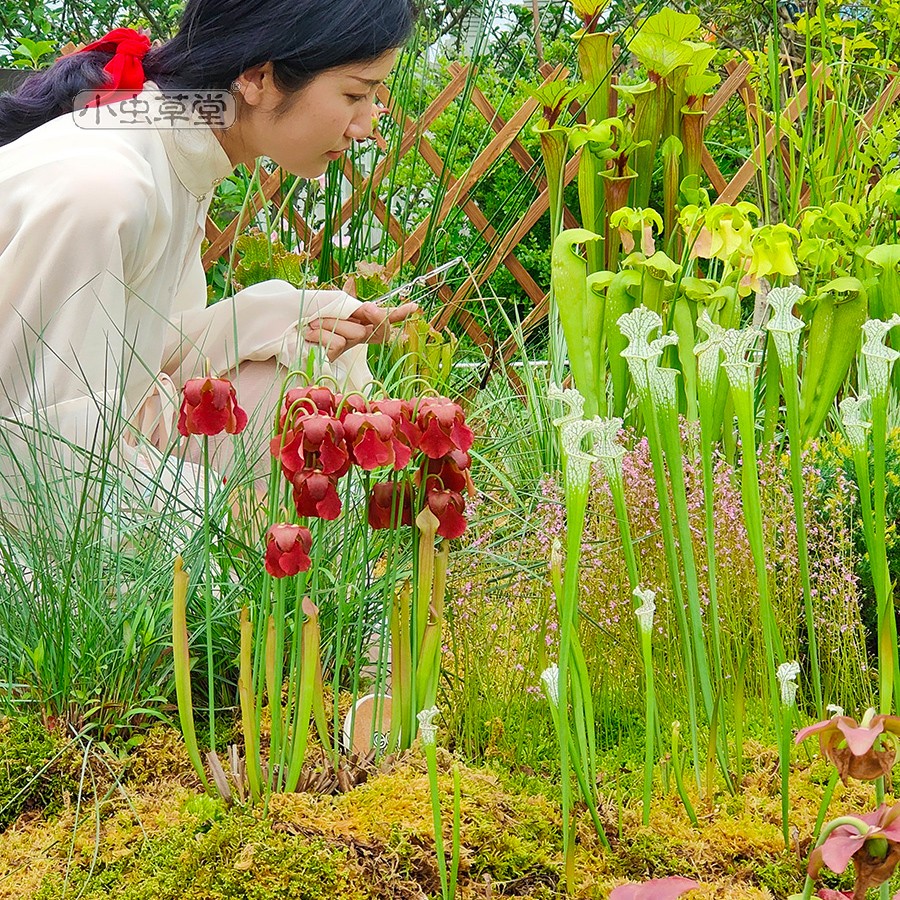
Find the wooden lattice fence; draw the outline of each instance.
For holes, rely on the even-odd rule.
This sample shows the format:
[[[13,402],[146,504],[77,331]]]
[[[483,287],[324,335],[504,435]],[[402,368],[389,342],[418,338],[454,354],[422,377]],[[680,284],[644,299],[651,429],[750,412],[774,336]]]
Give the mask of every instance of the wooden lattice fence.
[[[290,202],[284,209],[312,258],[319,258],[326,235],[339,233],[363,198],[398,248],[386,265],[386,275],[393,277],[403,264],[415,262],[431,230],[439,225],[458,207],[489,246],[489,252],[454,291],[444,284],[437,290],[443,304],[433,319],[436,327],[445,327],[453,317],[477,344],[495,350],[492,339],[465,308],[465,302],[503,265],[534,304],[523,324],[525,333],[547,315],[547,288],[538,284],[516,256],[516,248],[549,210],[549,196],[543,171],[518,138],[539,106],[535,98],[528,99],[506,122],[476,85],[471,87],[469,100],[495,134],[459,179],[453,177],[426,134],[432,124],[464,90],[470,75],[469,67],[453,63],[450,68],[451,80],[416,121],[409,120],[382,86],[378,98],[401,130],[399,149],[383,157],[369,176],[362,176],[348,156],[343,159],[343,173],[355,193],[353,198],[346,200],[327,227],[314,231]],[[707,102],[705,113],[708,125],[737,94],[764,139],[729,181],[723,176],[707,147],[703,148],[702,165],[719,203],[734,203],[761,171],[766,172],[772,153],[780,152],[786,175],[790,175],[786,144],[776,147],[777,126],[759,104],[748,78],[752,67],[745,61],[727,65],[727,76]],[[407,234],[377,194],[379,188],[397,160],[415,152],[446,187],[438,210]],[[527,209],[505,234],[498,234],[472,196],[479,182],[505,152],[512,157],[539,192]],[[205,231],[210,244],[202,258],[207,270],[228,252],[234,240],[266,203],[282,204],[284,187],[281,171],[264,171],[260,188],[243,211],[221,230],[208,218]],[[857,126],[859,138],[900,94],[900,78],[893,77]],[[804,85],[782,112],[788,123],[796,122],[808,105],[808,86]],[[539,71],[545,83],[567,77],[566,69],[545,64]],[[578,153],[567,162],[564,178],[566,185],[578,174]],[[563,211],[564,227],[576,227],[577,219],[568,208]],[[500,349],[506,359],[516,350],[511,338]],[[824,73],[818,66],[811,79],[818,89]],[[808,202],[809,188],[801,191],[801,204]]]

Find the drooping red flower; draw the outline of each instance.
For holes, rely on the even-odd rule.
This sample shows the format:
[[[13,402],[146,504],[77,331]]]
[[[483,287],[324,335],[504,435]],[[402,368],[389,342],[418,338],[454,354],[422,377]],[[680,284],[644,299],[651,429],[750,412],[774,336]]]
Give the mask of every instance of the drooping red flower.
[[[454,450],[445,456],[438,459],[426,457],[423,461],[417,474],[417,483],[424,483],[426,492],[434,490],[448,490],[460,493],[466,491],[470,496],[474,496],[475,490],[469,471],[471,464],[469,454],[458,450]]]
[[[438,520],[437,535],[449,539],[459,538],[466,530],[467,522],[463,514],[465,509],[465,503],[460,493],[448,490],[434,490],[426,493],[425,503]]]
[[[372,411],[384,413],[393,420],[395,427],[395,454],[399,459],[402,455],[397,444],[401,444],[409,448],[409,458],[396,468],[404,468],[408,463],[413,451],[418,450],[422,439],[422,433],[415,421],[415,417],[412,402],[405,400],[390,398],[371,402]]]
[[[350,464],[349,453],[346,445],[344,427],[338,419],[318,411],[304,412],[294,417],[291,427],[270,441],[270,451],[280,462],[285,475],[289,480],[302,469],[317,469],[327,474],[342,476],[348,471]]]
[[[834,764],[845,784],[848,778],[871,781],[889,773],[893,767],[896,755],[896,749],[892,741],[884,741],[882,735],[889,732],[900,736],[900,717],[882,714],[874,714],[874,710],[869,710],[860,724],[851,717],[840,715],[804,728],[797,733],[795,744],[817,733],[821,752]]]
[[[280,426],[281,430],[289,427],[296,415],[307,414],[316,410],[328,416],[334,416],[337,403],[336,397],[329,387],[318,385],[310,385],[290,389],[285,393],[283,407],[280,418]]]
[[[811,878],[817,878],[822,868],[826,867],[835,873],[842,873],[852,859],[856,874],[853,896],[864,897],[869,887],[877,887],[889,879],[900,861],[900,802],[889,808],[885,803],[873,812],[855,817],[868,827],[862,835],[854,825],[840,825],[830,832],[824,842],[813,850],[809,857],[808,872]]]
[[[827,888],[823,888],[818,891],[816,896],[821,900],[852,900],[853,896],[853,892],[849,891],[841,891]]]
[[[422,399],[418,404],[416,424],[422,432],[422,437],[418,447],[428,456],[435,459],[445,456],[454,450],[466,452],[470,449],[474,438],[472,430],[465,422],[462,408],[457,404],[444,397]]]
[[[308,570],[312,564],[309,555],[312,542],[311,532],[306,528],[295,524],[279,523],[271,525],[266,535],[265,568],[273,577],[279,578],[291,576]]]
[[[341,394],[336,395],[337,413],[342,422],[348,414],[355,413],[367,413],[371,410],[368,401],[361,395],[357,393],[353,393],[345,395]]]
[[[671,876],[665,878],[655,879],[639,884],[625,884],[615,888],[610,894],[609,900],[675,900],[683,894],[700,887],[699,883],[691,879],[677,876]]]
[[[368,523],[374,529],[386,529],[400,525],[405,526],[412,525],[414,519],[413,496],[410,485],[405,482],[387,482],[374,484],[370,495],[368,509]]]
[[[329,520],[337,519],[341,511],[341,501],[337,491],[337,476],[325,474],[321,471],[302,469],[295,474],[292,479],[294,504],[298,515],[306,517],[317,517]]]
[[[246,427],[248,420],[246,412],[238,405],[234,386],[227,379],[207,378],[188,379],[183,388],[183,396],[177,428],[183,436],[194,435],[217,435],[224,431],[230,434],[237,434]]]
[[[371,470],[388,465],[395,465],[397,460],[394,448],[394,422],[390,417],[382,413],[361,413],[351,412],[342,420],[348,445],[353,461],[366,470]]]

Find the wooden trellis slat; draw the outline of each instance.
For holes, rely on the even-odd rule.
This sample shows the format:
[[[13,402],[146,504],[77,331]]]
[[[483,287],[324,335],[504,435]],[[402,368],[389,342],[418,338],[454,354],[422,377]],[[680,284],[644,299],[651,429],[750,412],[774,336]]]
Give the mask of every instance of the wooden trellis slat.
[[[537,222],[549,209],[549,193],[546,187],[525,213],[511,229],[504,238],[492,251],[487,260],[480,265],[472,278],[467,279],[455,293],[450,303],[441,310],[434,321],[435,327],[444,327],[463,302],[488,279],[522,238],[526,234],[535,226]],[[581,153],[576,153],[567,163],[564,173],[564,184],[570,183],[577,173]]]
[[[387,275],[394,276],[403,264],[415,262],[429,234],[459,208],[491,249],[456,290],[442,285],[437,292],[444,304],[432,322],[438,328],[446,326],[453,317],[478,345],[492,346],[492,340],[464,305],[503,264],[534,305],[522,324],[526,332],[545,317],[548,306],[547,294],[516,256],[515,248],[549,210],[549,197],[543,168],[529,153],[519,138],[539,105],[533,98],[522,104],[508,120],[502,118],[479,87],[470,85],[469,100],[494,134],[463,175],[455,178],[426,135],[430,126],[463,92],[471,75],[470,67],[453,63],[449,68],[450,81],[415,121],[407,117],[384,87],[377,95],[400,130],[399,146],[383,157],[368,176],[362,176],[349,157],[344,159],[342,171],[352,190],[352,196],[341,205],[327,225],[315,233],[292,202],[285,205],[286,189],[280,170],[263,170],[260,187],[249,200],[244,211],[221,229],[209,218],[205,226],[209,247],[202,257],[206,269],[228,252],[239,232],[270,202],[281,206],[312,258],[320,256],[327,234],[338,234],[360,206],[368,206],[398,248],[387,264]],[[783,140],[776,146],[777,130],[747,80],[752,65],[743,61],[728,65],[726,77],[706,103],[705,122],[710,124],[732,98],[738,95],[749,116],[763,134],[763,140],[730,180],[725,179],[707,148],[703,147],[702,166],[717,196],[715,203],[734,203],[764,168],[772,152],[779,152],[784,170],[789,173],[790,151]],[[437,212],[407,233],[377,192],[394,164],[409,153],[417,153],[444,187],[444,195]],[[503,155],[511,156],[539,194],[506,234],[499,234],[472,196],[474,189]],[[900,78],[894,76],[857,126],[857,135],[861,140],[878,116],[900,97]],[[808,88],[805,84],[783,110],[786,120],[792,124],[800,117],[808,104]],[[544,65],[540,71],[545,83],[568,76],[566,69]],[[564,180],[568,185],[578,172],[578,153],[566,165]],[[571,210],[563,207],[564,227],[575,227],[579,224]],[[813,73],[811,83],[819,90],[825,73],[820,65]],[[506,360],[516,351],[511,338],[499,349]],[[809,187],[803,186],[801,205],[808,203]],[[333,275],[338,276],[337,263],[333,262]]]
[[[733,204],[754,177],[762,168],[775,146],[776,125],[772,122],[765,132],[761,146],[756,147],[750,157],[740,168],[721,194],[716,198],[716,203]],[[785,108],[783,115],[789,123],[795,122],[808,104],[808,85],[804,84],[800,91]],[[817,77],[821,67],[817,67],[812,76],[814,81]],[[769,121],[763,112],[758,112],[765,122]],[[751,90],[748,85],[747,92]]]
[[[266,204],[280,188],[283,175],[279,169],[270,173],[263,169],[266,175],[259,192],[255,192],[246,205],[246,213],[243,217],[239,212],[212,242],[202,258],[204,268],[208,269],[228,251],[242,228],[251,221],[254,216],[263,209]]]
[[[465,175],[456,181],[455,186],[447,190],[436,216],[438,222],[443,221],[452,209],[465,201],[479,180],[491,167],[516,138],[538,107],[537,99],[529,98],[517,111],[509,122],[501,129],[476,158]],[[388,273],[394,274],[403,262],[411,262],[419,252],[432,225],[430,216],[409,235],[404,246],[397,251],[386,266]],[[555,79],[559,73],[555,71],[545,79],[544,84]]]

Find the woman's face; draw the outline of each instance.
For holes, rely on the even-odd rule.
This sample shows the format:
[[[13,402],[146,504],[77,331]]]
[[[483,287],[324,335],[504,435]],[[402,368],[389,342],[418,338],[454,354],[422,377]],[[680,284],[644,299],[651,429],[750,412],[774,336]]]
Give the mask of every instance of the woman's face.
[[[228,132],[219,134],[224,147],[233,163],[251,163],[260,156],[268,157],[288,172],[307,178],[314,178],[324,173],[329,162],[338,158],[356,141],[370,137],[373,130],[373,106],[376,89],[391,71],[397,56],[395,49],[372,61],[350,64],[322,72],[295,95],[286,95],[276,87],[269,62],[240,75],[241,106],[237,124]]]

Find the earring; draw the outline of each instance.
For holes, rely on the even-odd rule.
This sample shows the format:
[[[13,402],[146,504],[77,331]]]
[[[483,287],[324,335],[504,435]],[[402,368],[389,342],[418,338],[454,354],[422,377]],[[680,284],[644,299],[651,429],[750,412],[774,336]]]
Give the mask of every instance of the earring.
[[[241,89],[241,86],[239,81],[236,80],[232,82],[230,89],[232,93],[239,93]]]

